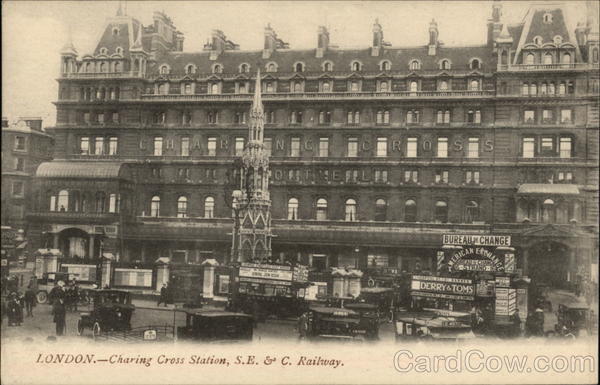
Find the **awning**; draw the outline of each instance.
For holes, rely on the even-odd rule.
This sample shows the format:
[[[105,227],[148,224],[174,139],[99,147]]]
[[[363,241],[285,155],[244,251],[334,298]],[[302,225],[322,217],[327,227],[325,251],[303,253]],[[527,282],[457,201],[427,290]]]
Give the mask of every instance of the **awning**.
[[[121,173],[122,163],[116,162],[104,162],[100,161],[94,162],[75,162],[54,161],[41,163],[36,172],[36,177],[49,178],[74,178],[97,179],[109,179],[122,177]]]
[[[579,190],[576,185],[568,184],[523,184],[518,188],[517,194],[532,194],[555,195],[579,195]]]

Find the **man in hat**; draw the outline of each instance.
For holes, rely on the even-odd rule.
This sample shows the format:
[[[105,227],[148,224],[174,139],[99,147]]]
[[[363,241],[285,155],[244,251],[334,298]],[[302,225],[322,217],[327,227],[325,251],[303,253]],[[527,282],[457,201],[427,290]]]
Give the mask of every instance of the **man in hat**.
[[[23,314],[22,303],[17,292],[11,292],[9,301],[7,306],[8,314],[8,326],[20,326],[23,321]]]
[[[31,276],[25,295],[25,305],[27,313],[27,317],[33,317],[33,308],[35,307],[37,300],[36,301],[37,287],[37,280],[35,276]]]
[[[167,285],[168,284],[164,283],[160,291],[160,296],[158,301],[157,306],[160,306],[161,303],[164,303],[164,307],[168,306],[167,305],[167,293],[168,295],[167,289]]]
[[[57,286],[58,288],[55,295],[53,306],[54,321],[56,325],[56,335],[61,336],[65,334],[66,324],[66,311],[65,298],[64,285],[65,285],[63,281],[58,281]]]
[[[545,335],[544,334],[544,322],[545,318],[543,309],[541,307],[537,307],[535,310],[534,315],[535,323],[534,321],[535,327],[535,331],[536,335],[541,336]]]

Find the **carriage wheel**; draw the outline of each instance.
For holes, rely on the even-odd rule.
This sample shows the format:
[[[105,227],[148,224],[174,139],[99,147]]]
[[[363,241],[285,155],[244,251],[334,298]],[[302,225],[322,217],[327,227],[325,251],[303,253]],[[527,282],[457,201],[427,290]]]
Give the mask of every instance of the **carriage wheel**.
[[[93,338],[95,339],[96,338],[99,336],[102,330],[99,323],[97,322],[95,322],[92,329]]]
[[[84,327],[82,322],[80,318],[77,322],[77,333],[80,337],[83,333]]]
[[[42,304],[43,304],[47,303],[48,299],[48,295],[46,291],[39,291],[36,295],[36,297],[37,303]]]

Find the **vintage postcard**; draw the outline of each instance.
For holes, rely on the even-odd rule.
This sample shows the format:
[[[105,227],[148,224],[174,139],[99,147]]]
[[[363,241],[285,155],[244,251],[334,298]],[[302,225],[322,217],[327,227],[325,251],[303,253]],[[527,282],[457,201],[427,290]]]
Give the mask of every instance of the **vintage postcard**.
[[[166,1],[2,1],[2,276],[1,384],[317,384],[598,383],[598,230],[600,42],[598,1]]]

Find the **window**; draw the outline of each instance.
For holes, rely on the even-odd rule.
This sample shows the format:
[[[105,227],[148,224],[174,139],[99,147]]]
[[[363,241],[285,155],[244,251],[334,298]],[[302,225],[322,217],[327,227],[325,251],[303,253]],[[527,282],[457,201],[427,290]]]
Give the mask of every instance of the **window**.
[[[353,199],[347,199],[345,203],[345,221],[356,221],[357,219],[357,204],[355,200]]]
[[[247,88],[246,83],[238,83],[238,92],[239,94],[243,94],[247,93]]]
[[[553,110],[549,109],[544,109],[542,112],[542,122],[545,123],[554,123]]]
[[[549,94],[548,93],[548,88],[547,83],[543,82],[541,85],[540,90],[540,94],[543,95]]]
[[[445,59],[440,62],[440,69],[443,70],[449,70],[450,68],[450,61],[446,59]]]
[[[471,80],[469,84],[469,90],[472,91],[478,91],[480,88],[480,84],[478,80]]]
[[[547,199],[543,202],[542,211],[542,222],[546,223],[553,222],[554,220],[555,204],[553,200],[551,199]]]
[[[113,112],[112,115],[112,122],[115,123],[119,123],[119,113],[117,112]]]
[[[164,124],[166,121],[166,113],[164,112],[156,112],[153,117],[154,118],[153,121],[154,124]]]
[[[537,84],[535,83],[531,83],[529,89],[529,95],[534,96],[538,95],[537,94]]]
[[[168,94],[168,90],[167,85],[163,83],[158,85],[158,94],[160,95],[164,95]]]
[[[345,179],[346,182],[349,183],[356,183],[358,179],[358,170],[354,169],[349,169],[351,170],[346,170]]]
[[[436,223],[447,223],[448,221],[448,207],[446,202],[444,201],[436,201],[435,206],[434,219]]]
[[[551,95],[555,94],[555,84],[554,82],[550,82],[548,85],[548,94],[552,94]]]
[[[475,201],[469,201],[466,203],[465,210],[465,223],[472,223],[479,220],[479,206],[477,202]]]
[[[353,110],[347,112],[347,123],[350,124],[359,124],[360,122],[360,111],[356,110],[357,111],[351,111]]]
[[[246,112],[236,112],[234,118],[234,122],[237,124],[245,124],[246,122]]]
[[[409,183],[418,183],[418,171],[416,170],[406,170],[404,174],[404,182]]]
[[[264,148],[264,152],[267,156],[271,156],[272,152],[272,138],[264,138],[263,141]]]
[[[376,183],[387,183],[388,181],[388,171],[386,170],[380,170],[376,169],[375,171],[374,169],[374,179]]]
[[[68,201],[69,195],[67,190],[61,190],[58,195],[58,201],[57,206],[59,211],[64,212],[68,211],[68,206],[69,208]]]
[[[410,199],[405,202],[404,209],[404,220],[407,222],[416,222],[417,218],[417,206],[415,200]]]
[[[275,72],[277,71],[277,67],[275,63],[270,63],[268,64],[267,65],[267,69],[266,67],[267,72]]]
[[[219,84],[217,83],[212,83],[210,86],[210,93],[213,94],[219,94]]]
[[[180,152],[181,156],[185,156],[186,157],[190,155],[190,138],[186,136],[181,138],[180,148]]]
[[[466,171],[465,174],[465,182],[468,184],[479,184],[480,180],[480,172],[478,171]]]
[[[350,82],[350,89],[352,92],[356,92],[360,91],[360,86],[358,81],[354,80]]]
[[[169,73],[169,69],[167,65],[162,65],[160,68],[160,74],[167,74]]]
[[[523,154],[523,158],[534,158],[535,154],[535,138],[531,137],[524,137],[522,140]]]
[[[153,196],[151,199],[150,217],[159,217],[160,215],[160,197],[158,196]]]
[[[163,138],[161,137],[156,137],[154,138],[153,147],[153,155],[156,156],[162,156],[163,150]]]
[[[319,140],[319,157],[328,157],[329,155],[329,138],[327,137],[321,137]]]
[[[196,71],[196,67],[192,64],[190,64],[186,66],[185,71],[186,74],[194,74]]]
[[[388,142],[387,138],[383,137],[378,137],[377,139],[376,154],[377,157],[387,157],[388,146]]]
[[[272,124],[276,123],[276,116],[275,111],[268,111],[265,113],[266,119],[266,123],[268,124]]]
[[[548,65],[554,64],[553,63],[553,55],[548,53],[546,55],[545,53],[543,60],[543,64]]]
[[[522,86],[522,95],[529,95],[529,84],[527,83],[523,83]]]
[[[408,111],[407,112],[407,119],[406,123],[409,124],[418,124],[420,121],[420,114],[418,110],[410,110]]]
[[[109,194],[109,213],[117,213],[118,211],[118,198],[117,194],[113,193]]]
[[[438,90],[441,91],[448,91],[448,82],[446,81],[442,81],[440,82],[439,83]]]
[[[448,171],[446,170],[436,170],[435,179],[435,183],[447,184],[448,182]]]
[[[530,124],[534,124],[535,122],[535,111],[533,110],[525,110],[524,113],[524,122]]]
[[[241,156],[243,153],[245,141],[244,137],[236,137],[235,140],[235,156]]]
[[[562,172],[562,171],[558,173],[558,178],[557,178],[559,182],[563,182],[570,183],[573,181],[573,173],[571,172]]]
[[[292,111],[291,115],[290,120],[292,124],[298,124],[302,123],[302,119],[303,115],[302,111]]]
[[[553,18],[551,13],[545,13],[543,16],[543,22],[547,24],[552,23]]]
[[[347,139],[347,157],[357,157],[358,155],[358,140],[356,137],[352,137]]]
[[[80,140],[80,154],[83,155],[89,155],[90,151],[89,145],[90,145],[89,137],[81,137]]]
[[[25,138],[20,136],[16,136],[15,139],[15,149],[18,150],[25,150]]]
[[[388,90],[388,82],[386,81],[383,81],[379,82],[379,91],[382,92],[387,92]]]
[[[104,124],[105,120],[105,114],[101,112],[97,114],[97,122],[100,124]]]
[[[410,158],[417,157],[418,153],[417,155],[418,139],[415,137],[411,137],[407,138],[407,146],[406,157]]]
[[[319,114],[319,124],[327,124],[331,123],[331,112],[329,111],[320,111]]]
[[[328,61],[323,63],[323,71],[326,72],[332,71],[332,63]]]
[[[299,207],[298,199],[294,198],[290,198],[288,201],[288,210],[287,219],[290,220],[297,220],[298,218],[298,205]]]
[[[380,198],[376,200],[375,205],[375,211],[374,220],[377,221],[386,221],[387,202],[383,199]]]
[[[562,57],[562,58],[561,62],[564,64],[570,64],[571,62],[571,55],[568,53],[564,53]]]
[[[479,156],[479,138],[475,137],[470,137],[468,140],[467,158],[478,158]]]
[[[473,69],[479,69],[481,68],[481,64],[479,60],[478,59],[474,59],[471,61],[470,68]]]
[[[56,211],[57,207],[56,206],[56,195],[55,195],[50,192],[50,202],[49,211]]]
[[[389,124],[390,117],[390,113],[389,110],[378,110],[376,116],[376,123],[379,124]]]
[[[102,137],[96,137],[95,142],[95,155],[104,155],[104,138]]]
[[[386,60],[387,61],[382,61],[380,67],[382,72],[383,71],[389,71],[391,67],[391,63],[390,62]]]
[[[303,63],[296,63],[294,67],[295,72],[304,72],[304,67]]]
[[[208,156],[216,156],[217,142],[217,138],[215,137],[208,137],[207,140],[207,144]]]
[[[542,155],[554,155],[554,138],[552,137],[543,137],[542,136],[541,141],[540,151]]]
[[[420,65],[419,61],[415,60],[412,60],[409,64],[409,69],[412,70],[418,70],[420,69]]]
[[[451,114],[449,110],[438,110],[437,113],[437,117],[436,122],[439,124],[449,124],[450,122],[450,118]]]
[[[294,81],[296,82],[293,82],[293,92],[298,93],[302,92],[302,83],[298,81]]]
[[[24,192],[24,186],[23,182],[19,181],[14,181],[12,187],[12,194],[15,196],[22,196]]]
[[[183,111],[181,114],[181,119],[182,125],[186,126],[191,124],[192,122],[192,115],[190,111]]]
[[[316,203],[316,220],[327,220],[327,200],[323,198],[319,198]]]
[[[526,55],[525,64],[528,65],[533,65],[535,62],[535,58],[534,54],[530,53]]]
[[[274,83],[272,82],[266,82],[265,92],[266,91],[268,93],[273,93],[274,91]]]
[[[467,121],[468,123],[479,124],[481,123],[481,114],[480,110],[469,110],[467,114]]]
[[[559,85],[559,95],[565,95],[566,93],[566,84],[563,82],[562,81]]]
[[[205,198],[204,203],[204,218],[213,218],[214,216],[215,202],[214,197],[210,196]]]
[[[322,92],[331,92],[331,86],[330,82],[326,81],[324,82],[322,82],[322,84],[321,88]]]
[[[411,81],[409,85],[409,89],[411,93],[416,93],[418,90],[418,82],[416,81]]]
[[[217,73],[221,73],[223,72],[223,68],[220,64],[217,64],[213,65],[213,68],[212,72],[216,74]]]
[[[440,158],[447,158],[448,156],[448,138],[446,137],[439,137],[437,140],[437,157]]]
[[[572,110],[570,109],[562,109],[561,112],[561,118],[560,116],[561,123],[572,123]]]
[[[292,137],[291,139],[290,152],[290,156],[293,157],[299,157],[300,155],[300,138],[298,137]]]
[[[109,140],[109,150],[108,155],[109,155],[113,156],[118,154],[118,137],[110,137]]]
[[[243,64],[241,64],[239,68],[240,68],[239,71],[241,73],[248,73],[249,71],[249,65],[245,63]]]
[[[183,196],[180,196],[177,201],[177,217],[180,218],[186,218],[187,216],[187,205],[188,201],[187,197]]]
[[[361,66],[360,62],[356,61],[354,61],[353,63],[352,61],[351,67],[352,71],[359,71],[361,70]]]
[[[571,158],[572,156],[573,147],[572,142],[572,138],[570,137],[561,137],[560,139],[559,146],[559,150],[560,158]]]
[[[216,111],[209,111],[207,114],[207,122],[210,124],[214,124],[218,123],[218,112]]]
[[[192,88],[192,84],[188,83],[185,83],[184,86],[184,94],[187,95],[191,95],[193,92]]]

